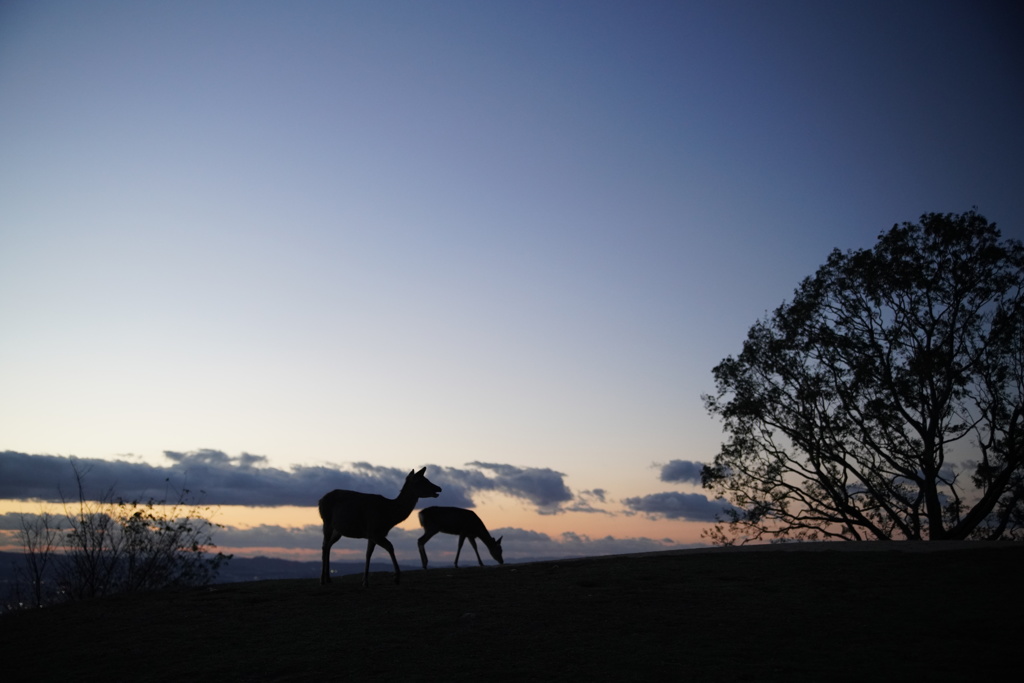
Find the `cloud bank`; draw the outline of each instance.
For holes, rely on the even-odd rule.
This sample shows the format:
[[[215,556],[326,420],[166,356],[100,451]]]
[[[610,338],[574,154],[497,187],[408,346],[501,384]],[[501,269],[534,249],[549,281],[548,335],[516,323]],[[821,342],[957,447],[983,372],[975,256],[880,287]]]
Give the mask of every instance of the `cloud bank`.
[[[730,505],[722,500],[710,500],[703,494],[671,491],[636,497],[626,498],[622,502],[631,512],[643,514],[654,519],[660,518],[698,522],[712,522]],[[661,481],[700,485],[701,481],[701,472],[706,463],[691,461],[673,460],[661,467],[660,477]]]
[[[639,497],[626,498],[622,503],[633,512],[645,514],[652,518],[662,518],[701,522],[711,522],[715,520],[716,514],[721,514],[728,505],[722,501],[713,501],[701,494],[677,492],[662,492]]]
[[[105,460],[27,454],[10,451],[0,452],[0,499],[37,500],[51,502],[78,500],[76,470],[82,475],[83,493],[88,500],[99,500],[112,495],[127,500],[176,501],[186,489],[191,500],[206,505],[232,505],[262,507],[293,506],[314,506],[320,495],[334,489],[349,489],[395,497],[409,471],[359,461],[337,466],[294,466],[287,470],[271,467],[266,457],[245,453],[233,457],[219,450],[203,449],[189,452],[164,451],[167,464],[161,467],[131,460]],[[605,489],[574,492],[565,483],[566,474],[547,468],[520,467],[508,464],[475,461],[461,468],[426,465],[429,479],[443,488],[443,505],[474,508],[474,496],[492,491],[517,498],[531,505],[539,515],[576,512],[612,514]],[[727,505],[721,501],[712,501],[700,493],[664,492],[620,500],[628,513],[682,521],[711,522]],[[697,483],[702,463],[674,460],[661,467],[662,481]]]
[[[592,537],[570,531],[554,536],[541,532],[514,527],[490,528],[494,537],[503,537],[504,557],[509,562],[649,552],[698,547],[698,545],[680,545],[671,539]],[[218,526],[214,533],[215,550],[243,557],[270,556],[303,561],[319,560],[322,533],[320,525],[312,524],[295,527],[264,524],[252,527]],[[416,542],[423,532],[417,527],[406,529],[396,526],[388,535],[394,546],[400,562],[419,565],[419,557]],[[17,535],[22,526],[23,517],[30,524],[37,516],[32,513],[0,513],[0,547],[18,553],[21,548]],[[457,545],[456,536],[438,534],[428,543],[427,550],[432,566],[442,566],[453,562]],[[344,555],[360,560],[365,552],[365,541],[343,538],[331,550],[336,561]],[[463,549],[463,562],[476,562],[468,546]],[[60,515],[51,517],[51,526],[65,526]],[[481,555],[488,564],[492,561],[482,546]],[[387,555],[379,552],[373,558],[379,560]]]
[[[176,500],[184,489],[203,505],[278,506],[314,506],[321,494],[338,487],[395,497],[409,471],[359,461],[336,466],[295,466],[287,470],[271,467],[266,457],[245,453],[234,457],[212,448],[188,452],[165,451],[166,465],[155,466],[135,460],[103,460],[0,451],[0,499],[58,502],[78,500],[76,470],[82,475],[83,493],[88,500],[99,500],[113,496],[128,500]],[[460,468],[426,465],[429,479],[443,488],[443,505],[474,507],[473,496],[492,491],[517,498],[531,505],[539,515],[573,511],[608,514],[622,511],[603,488],[574,492],[565,484],[566,475],[556,470],[477,461]],[[569,531],[557,537],[521,528],[490,529],[495,536],[505,536],[506,557],[510,560],[553,558],[657,551],[681,547],[670,539],[590,537]],[[214,537],[218,548],[242,556],[269,555],[306,559],[316,556],[322,540],[320,524],[291,527],[264,524],[252,527],[219,526]],[[665,492],[620,500],[627,514],[643,514],[651,518],[707,522],[726,505],[696,493]],[[662,467],[661,480],[689,483],[699,478],[700,463],[673,461]],[[417,561],[416,542],[421,530],[394,528],[390,535],[404,561]],[[14,546],[22,521],[21,513],[0,514],[0,545]],[[455,538],[441,535],[430,543],[431,561],[448,562],[454,556]],[[338,548],[362,553],[364,545],[347,543]]]
[[[203,504],[268,507],[285,506],[314,506],[320,495],[334,489],[349,489],[395,497],[409,472],[359,461],[341,466],[294,466],[287,471],[269,466],[266,457],[245,453],[233,457],[219,450],[203,449],[190,452],[164,451],[168,464],[163,467],[125,460],[103,460],[27,454],[10,451],[0,452],[0,499],[32,499],[54,502],[79,498],[75,470],[81,474],[85,498],[95,501],[111,494],[126,500],[176,500],[186,490]],[[565,474],[546,468],[520,467],[506,464],[475,462],[463,469],[427,465],[428,478],[443,489],[444,505],[473,508],[473,495],[482,492],[499,492],[531,503],[539,514],[553,514],[570,509],[591,510],[592,491],[578,499],[565,483]]]

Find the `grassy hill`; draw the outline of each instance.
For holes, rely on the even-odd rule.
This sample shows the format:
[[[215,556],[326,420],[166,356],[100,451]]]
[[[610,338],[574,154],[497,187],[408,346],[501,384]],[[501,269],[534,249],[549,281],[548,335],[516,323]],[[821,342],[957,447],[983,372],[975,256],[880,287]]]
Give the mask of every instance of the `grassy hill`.
[[[283,681],[368,680],[446,681],[500,679],[525,680],[635,680],[664,675],[691,681],[949,680],[995,676],[1019,645],[1019,616],[1024,608],[1024,594],[1017,583],[1024,563],[1024,544],[922,552],[852,550],[844,543],[841,549],[671,552],[513,565],[403,572],[403,584],[394,586],[389,573],[373,573],[369,590],[359,588],[359,575],[346,576],[325,588],[310,579],[221,584],[206,589],[117,597],[10,614],[0,618],[5,680],[147,681],[220,680]]]

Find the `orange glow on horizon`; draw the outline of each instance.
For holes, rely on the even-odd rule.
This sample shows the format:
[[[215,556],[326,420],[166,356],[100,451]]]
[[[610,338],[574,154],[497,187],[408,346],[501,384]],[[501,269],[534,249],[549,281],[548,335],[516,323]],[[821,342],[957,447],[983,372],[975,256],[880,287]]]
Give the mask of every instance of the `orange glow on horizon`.
[[[587,512],[565,512],[543,516],[515,499],[502,496],[490,496],[474,509],[492,532],[497,533],[504,528],[515,528],[545,534],[556,542],[562,540],[564,533],[596,540],[611,537],[618,539],[645,538],[660,541],[668,539],[675,544],[701,543],[700,532],[709,525],[705,523],[665,520],[653,520],[638,514]],[[294,506],[270,507],[210,506],[208,518],[214,524],[248,530],[263,525],[299,529],[310,526],[320,527],[320,520],[316,508]],[[306,549],[259,547],[230,548],[217,544],[216,551],[244,556],[266,555],[299,560],[319,559],[319,547]],[[37,514],[44,511],[61,518],[64,513],[64,505],[34,501],[0,500],[0,514],[11,513]],[[396,527],[413,533],[419,529],[416,510]],[[334,551],[354,557],[362,557],[363,548],[338,546]],[[7,531],[7,535],[13,540],[15,531]],[[213,539],[217,543],[217,534],[214,528]]]

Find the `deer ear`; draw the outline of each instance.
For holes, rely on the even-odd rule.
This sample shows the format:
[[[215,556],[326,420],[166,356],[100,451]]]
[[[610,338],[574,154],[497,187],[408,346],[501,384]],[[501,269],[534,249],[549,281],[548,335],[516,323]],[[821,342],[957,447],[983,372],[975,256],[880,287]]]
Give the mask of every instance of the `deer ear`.
[[[499,538],[496,543],[498,544],[496,545],[501,545],[501,544],[503,537],[504,536],[500,537]]]

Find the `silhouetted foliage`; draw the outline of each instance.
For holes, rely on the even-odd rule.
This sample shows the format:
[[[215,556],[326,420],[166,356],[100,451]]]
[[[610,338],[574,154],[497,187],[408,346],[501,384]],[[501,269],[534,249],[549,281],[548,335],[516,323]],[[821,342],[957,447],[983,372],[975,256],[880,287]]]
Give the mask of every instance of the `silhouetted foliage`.
[[[1000,241],[1000,231],[972,210],[963,214],[925,214],[919,224],[903,223],[880,235],[874,249],[832,253],[824,266],[800,284],[793,298],[751,328],[740,355],[725,359],[713,370],[718,394],[703,397],[708,411],[722,419],[729,439],[702,475],[703,485],[734,505],[706,535],[721,545],[758,539],[976,539],[1022,538],[1024,527],[1024,250],[1016,240]]]
[[[150,499],[144,502],[119,500],[111,491],[91,501],[84,491],[84,475],[73,463],[78,491],[76,501],[64,503],[64,513],[60,517],[46,512],[36,516],[24,516],[18,536],[23,548],[23,561],[17,572],[18,580],[9,607],[37,607],[56,602],[98,597],[112,594],[208,584],[215,579],[220,566],[231,557],[223,554],[207,555],[214,547],[211,533],[215,525],[206,518],[210,510],[190,502],[190,491],[184,489],[171,501]]]

